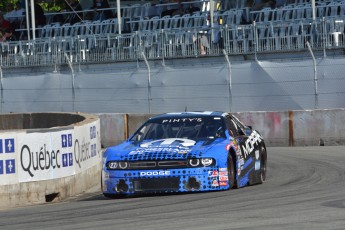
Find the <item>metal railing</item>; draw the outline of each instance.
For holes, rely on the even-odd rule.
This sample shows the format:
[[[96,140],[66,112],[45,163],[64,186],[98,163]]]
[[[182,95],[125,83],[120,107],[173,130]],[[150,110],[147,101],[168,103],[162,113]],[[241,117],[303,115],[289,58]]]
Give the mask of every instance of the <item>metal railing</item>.
[[[10,68],[34,66],[48,66],[73,64],[114,62],[143,60],[142,52],[148,60],[156,59],[196,57],[200,56],[200,36],[207,36],[208,44],[206,48],[206,56],[223,56],[223,48],[228,56],[237,55],[269,53],[280,53],[300,51],[308,51],[307,41],[313,50],[341,49],[345,47],[344,32],[345,18],[330,18],[313,21],[285,22],[263,22],[246,25],[237,25],[214,28],[214,34],[218,34],[219,40],[212,43],[211,34],[211,29],[196,28],[143,31],[124,34],[116,34],[112,33],[104,34],[94,34],[71,36],[63,36],[25,41],[5,42],[0,42],[0,65],[4,68]]]

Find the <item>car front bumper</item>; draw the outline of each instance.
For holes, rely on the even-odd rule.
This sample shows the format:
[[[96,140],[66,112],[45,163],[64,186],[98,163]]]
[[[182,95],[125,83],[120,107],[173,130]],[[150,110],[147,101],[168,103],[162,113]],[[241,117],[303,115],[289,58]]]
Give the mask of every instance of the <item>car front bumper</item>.
[[[156,170],[108,170],[104,169],[102,173],[102,191],[106,194],[126,194],[149,193],[189,192],[209,191],[216,190],[224,190],[229,189],[228,174],[226,168],[210,167],[202,167],[204,168],[199,168]]]

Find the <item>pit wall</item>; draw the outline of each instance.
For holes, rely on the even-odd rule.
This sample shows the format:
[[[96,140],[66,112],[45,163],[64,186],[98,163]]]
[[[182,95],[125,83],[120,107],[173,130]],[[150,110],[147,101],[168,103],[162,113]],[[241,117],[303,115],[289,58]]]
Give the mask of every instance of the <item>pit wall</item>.
[[[85,120],[66,127],[46,128],[37,129],[0,131],[0,209],[19,205],[36,204],[61,200],[84,192],[90,188],[92,188],[99,184],[100,180],[101,163],[102,155],[100,140],[100,121],[98,117],[94,115],[92,116],[87,116]]]
[[[234,113],[238,118],[246,124],[251,126],[262,134],[265,140],[267,146],[279,146],[283,147],[290,146],[304,146],[335,145],[345,145],[345,126],[342,124],[345,119],[345,109],[333,109],[331,110],[315,110],[293,111],[263,112],[250,112]],[[126,139],[149,117],[156,115],[154,114],[99,114],[101,121],[101,140],[102,147],[106,147],[117,144]]]

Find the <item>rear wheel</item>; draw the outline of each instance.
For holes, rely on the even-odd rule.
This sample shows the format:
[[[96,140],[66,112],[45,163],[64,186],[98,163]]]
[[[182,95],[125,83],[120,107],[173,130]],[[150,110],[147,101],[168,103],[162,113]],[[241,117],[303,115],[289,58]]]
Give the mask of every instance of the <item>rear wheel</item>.
[[[236,187],[235,184],[235,165],[232,157],[229,153],[228,160],[227,168],[228,172],[228,181],[230,186],[229,189],[231,189]]]
[[[264,146],[261,146],[260,149],[260,172],[259,183],[263,183],[266,179],[267,165],[267,154],[266,150]]]

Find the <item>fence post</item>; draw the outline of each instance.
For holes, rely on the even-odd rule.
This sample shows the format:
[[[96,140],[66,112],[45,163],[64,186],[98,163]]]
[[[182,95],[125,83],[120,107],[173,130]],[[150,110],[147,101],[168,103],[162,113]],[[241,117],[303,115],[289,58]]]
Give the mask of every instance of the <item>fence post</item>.
[[[313,59],[314,71],[314,82],[315,98],[315,109],[319,108],[318,107],[318,86],[317,81],[318,81],[317,77],[317,73],[316,60],[312,50],[308,41],[307,40],[307,44],[309,52],[310,52]]]
[[[142,53],[141,53],[147,66],[148,70],[148,103],[149,115],[151,112],[151,101],[150,103],[151,99],[151,72],[149,64],[145,55],[143,51]]]
[[[230,59],[229,61],[228,55],[225,49],[223,49],[223,53],[227,62],[228,66],[229,84],[229,112],[231,112],[232,102],[232,79],[231,64]]]
[[[73,112],[75,112],[75,81],[74,83],[75,77],[74,71],[71,61],[69,59],[67,54],[65,52],[64,54],[66,59],[67,59],[69,67],[70,67],[72,75],[72,94],[73,108]]]

